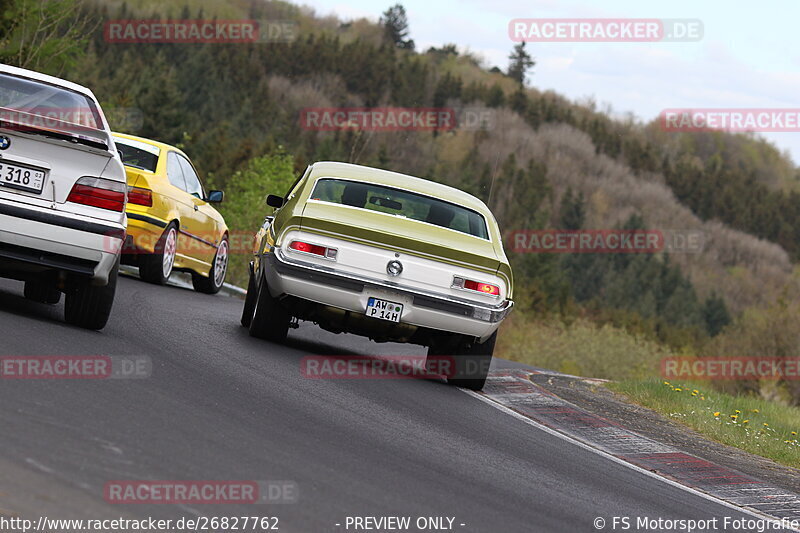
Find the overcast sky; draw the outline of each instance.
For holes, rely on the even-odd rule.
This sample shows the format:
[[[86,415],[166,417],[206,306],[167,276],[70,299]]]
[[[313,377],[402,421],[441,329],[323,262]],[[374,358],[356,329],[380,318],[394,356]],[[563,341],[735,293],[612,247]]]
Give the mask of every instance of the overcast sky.
[[[505,69],[513,43],[508,36],[508,21],[515,18],[671,18],[703,20],[704,38],[698,43],[528,43],[527,48],[537,62],[528,84],[543,90],[552,89],[574,100],[592,97],[601,105],[610,104],[616,114],[633,113],[642,120],[649,120],[668,108],[800,108],[800,3],[793,0],[769,0],[761,2],[702,0],[670,0],[657,3],[638,0],[606,0],[595,2],[572,2],[568,0],[404,0],[410,23],[411,35],[420,50],[452,42],[485,58],[487,64]],[[386,0],[384,5],[374,0],[299,0],[315,9],[319,15],[335,14],[344,19],[365,17],[376,20],[395,0]],[[800,164],[800,132],[763,134],[783,150],[788,150],[796,164]]]

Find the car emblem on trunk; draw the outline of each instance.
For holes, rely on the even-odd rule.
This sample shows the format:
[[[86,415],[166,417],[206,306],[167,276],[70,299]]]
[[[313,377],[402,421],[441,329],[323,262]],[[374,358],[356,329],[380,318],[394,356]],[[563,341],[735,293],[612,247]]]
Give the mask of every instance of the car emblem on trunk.
[[[395,277],[401,274],[403,270],[403,266],[401,262],[396,260],[391,260],[387,265],[386,270],[389,275]]]
[[[0,136],[0,150],[5,150],[9,148],[11,144],[11,140],[7,136],[1,135]]]

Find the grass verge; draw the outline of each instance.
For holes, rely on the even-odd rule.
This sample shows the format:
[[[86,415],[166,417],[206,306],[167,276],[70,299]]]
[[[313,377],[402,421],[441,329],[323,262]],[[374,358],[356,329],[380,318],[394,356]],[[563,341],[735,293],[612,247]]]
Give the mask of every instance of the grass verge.
[[[607,383],[608,388],[625,396],[631,401],[681,423],[718,442],[745,450],[788,466],[800,468],[800,441],[797,436],[800,431],[800,409],[783,405],[755,397],[734,396],[714,391],[700,384],[667,382],[660,380],[629,380]]]
[[[495,355],[523,363],[578,376],[612,379],[642,379],[658,375],[661,358],[675,356],[668,348],[610,325],[598,326],[583,318],[566,325],[558,319],[544,320],[533,320],[522,314],[512,315],[504,323],[499,337]]]

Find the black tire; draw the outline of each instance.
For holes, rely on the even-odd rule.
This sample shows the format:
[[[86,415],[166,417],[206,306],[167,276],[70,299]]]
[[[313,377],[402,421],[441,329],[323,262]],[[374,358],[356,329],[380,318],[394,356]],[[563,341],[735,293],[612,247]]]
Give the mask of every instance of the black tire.
[[[53,286],[53,284],[41,281],[34,281],[26,281],[24,287],[24,296],[26,299],[40,303],[54,305],[59,303],[61,299],[61,292]]]
[[[79,282],[68,290],[65,301],[65,319],[67,323],[87,329],[98,330],[103,329],[109,319],[115,296],[119,266],[119,259],[109,274],[108,284],[104,286],[93,286],[87,281]]]
[[[249,327],[249,332],[250,336],[278,343],[284,342],[287,336],[291,319],[291,315],[288,312],[280,303],[277,299],[272,297],[267,286],[263,277],[258,285],[258,289],[252,318]]]
[[[147,282],[159,285],[165,285],[167,282],[172,272],[172,265],[165,276],[165,252],[168,252],[168,246],[167,242],[170,237],[171,232],[174,232],[174,244],[177,250],[177,227],[175,223],[171,223],[167,227],[157,243],[153,254],[146,253],[142,254],[139,259],[139,275],[141,279]],[[174,256],[172,263],[174,266]]]
[[[483,390],[492,359],[497,337],[497,331],[480,345],[474,338],[464,338],[458,345],[454,358],[455,370],[452,376],[448,376],[448,384],[472,390]]]
[[[243,309],[241,319],[241,325],[245,327],[249,327],[251,323],[256,305],[256,299],[258,295],[258,288],[253,271],[252,262],[249,267],[249,280]]]
[[[192,272],[192,283],[195,290],[205,294],[217,294],[223,286],[228,267],[229,253],[229,245],[227,235],[221,241],[215,254],[212,266],[206,278],[196,273]]]

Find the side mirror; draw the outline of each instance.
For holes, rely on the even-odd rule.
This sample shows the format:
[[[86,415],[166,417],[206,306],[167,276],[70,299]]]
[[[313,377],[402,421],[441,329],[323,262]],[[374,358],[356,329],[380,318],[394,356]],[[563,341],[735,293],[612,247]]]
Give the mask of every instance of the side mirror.
[[[209,203],[222,203],[224,198],[224,192],[219,190],[213,190],[208,193],[206,201]]]
[[[266,204],[271,207],[275,208],[279,208],[283,206],[285,202],[284,198],[280,196],[271,194],[266,197]]]

